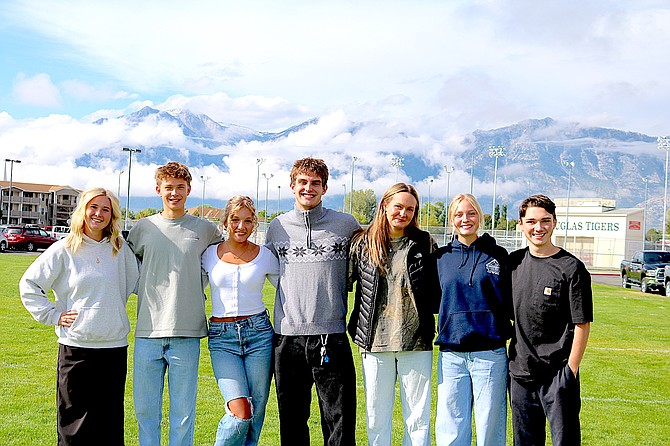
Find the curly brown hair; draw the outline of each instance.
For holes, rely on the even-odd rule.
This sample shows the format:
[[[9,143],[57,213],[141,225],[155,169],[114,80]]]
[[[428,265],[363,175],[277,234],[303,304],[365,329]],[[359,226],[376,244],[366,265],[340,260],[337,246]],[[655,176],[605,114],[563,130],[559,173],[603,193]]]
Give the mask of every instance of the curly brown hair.
[[[156,169],[155,176],[156,183],[159,187],[161,183],[165,178],[173,178],[182,179],[186,181],[189,186],[190,186],[192,179],[190,172],[187,166],[181,163],[177,162],[169,162],[164,166],[162,166]]]

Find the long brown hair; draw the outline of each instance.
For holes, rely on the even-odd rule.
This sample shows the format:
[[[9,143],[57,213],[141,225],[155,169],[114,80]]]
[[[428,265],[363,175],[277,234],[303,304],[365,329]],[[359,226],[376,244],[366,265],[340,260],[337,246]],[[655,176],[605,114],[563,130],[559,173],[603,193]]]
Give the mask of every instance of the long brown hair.
[[[356,249],[365,239],[365,248],[372,263],[382,270],[386,261],[389,246],[391,241],[389,224],[385,210],[386,206],[394,195],[405,192],[410,194],[415,198],[417,205],[413,217],[408,226],[418,227],[418,220],[420,200],[418,193],[412,185],[405,183],[396,183],[387,190],[382,197],[377,208],[375,216],[369,227],[355,236],[352,246]]]
[[[89,189],[81,193],[77,206],[71,215],[70,232],[66,238],[65,245],[73,254],[79,249],[83,240],[86,208],[91,200],[99,196],[106,196],[110,201],[112,213],[110,221],[108,225],[103,231],[103,236],[108,237],[112,247],[112,253],[115,257],[121,248],[123,241],[121,234],[120,222],[122,217],[119,200],[114,193],[103,188],[98,187]]]

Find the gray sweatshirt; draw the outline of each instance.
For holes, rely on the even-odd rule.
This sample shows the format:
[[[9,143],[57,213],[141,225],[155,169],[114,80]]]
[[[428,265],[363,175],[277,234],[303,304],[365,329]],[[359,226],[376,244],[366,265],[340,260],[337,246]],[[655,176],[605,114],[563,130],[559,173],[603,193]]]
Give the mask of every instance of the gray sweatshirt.
[[[137,261],[125,242],[116,256],[112,256],[112,247],[107,238],[99,242],[84,236],[83,241],[76,253],[72,253],[65,245],[65,239],[60,240],[52,245],[33,262],[23,275],[19,283],[21,297],[25,307],[37,321],[47,325],[54,325],[59,344],[77,347],[90,348],[114,348],[128,345],[127,338],[130,328],[126,307],[128,297],[133,291],[137,283],[139,275]],[[71,328],[57,325],[61,313],[75,309],[79,312]],[[47,293],[50,288],[54,291],[55,301],[48,300]]]
[[[215,224],[188,214],[174,219],[163,217],[160,213],[139,220],[128,234],[128,243],[141,263],[138,297],[137,319],[135,336],[143,338],[184,337],[203,337],[207,335],[207,323],[205,311],[205,298],[201,264],[201,255],[209,244],[221,240]]]
[[[346,328],[347,300],[347,291],[346,287],[348,246],[352,235],[361,228],[354,216],[324,208],[320,205],[308,211],[299,210],[296,206],[291,212],[279,216],[271,222],[267,236],[267,247],[278,257],[280,264],[279,282],[277,288],[274,309],[274,323],[276,332],[283,335],[308,335],[338,333],[344,333]]]

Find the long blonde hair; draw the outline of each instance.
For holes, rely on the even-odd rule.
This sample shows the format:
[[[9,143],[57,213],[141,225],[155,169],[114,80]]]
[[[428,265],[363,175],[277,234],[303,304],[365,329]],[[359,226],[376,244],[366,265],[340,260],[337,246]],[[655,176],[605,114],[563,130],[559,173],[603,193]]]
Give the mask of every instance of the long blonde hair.
[[[65,245],[71,252],[75,253],[79,248],[83,240],[86,208],[91,200],[99,196],[105,196],[110,200],[112,213],[109,225],[103,231],[103,236],[108,237],[112,246],[112,253],[115,257],[121,248],[123,241],[121,234],[120,222],[122,217],[119,199],[110,191],[99,187],[89,189],[81,193],[76,208],[71,215],[70,232],[66,238]]]
[[[412,185],[405,183],[396,183],[387,190],[382,197],[377,208],[375,216],[369,227],[355,236],[352,246],[356,249],[365,239],[365,247],[372,263],[382,270],[387,259],[388,251],[391,241],[389,223],[384,209],[394,195],[405,192],[410,194],[415,198],[417,205],[414,214],[408,226],[418,228],[418,220],[420,200],[418,193]]]

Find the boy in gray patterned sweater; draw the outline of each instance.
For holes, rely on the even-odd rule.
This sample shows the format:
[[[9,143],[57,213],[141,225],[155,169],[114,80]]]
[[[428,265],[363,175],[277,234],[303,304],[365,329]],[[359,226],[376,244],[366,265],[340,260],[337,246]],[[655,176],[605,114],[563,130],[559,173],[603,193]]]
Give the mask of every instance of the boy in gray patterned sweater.
[[[269,227],[266,246],[279,258],[280,274],[274,306],[275,342],[275,379],[279,409],[281,445],[309,445],[310,439],[307,421],[310,415],[312,385],[316,385],[325,445],[355,445],[356,382],[351,348],[346,334],[347,294],[346,286],[348,245],[352,235],[361,228],[354,216],[323,208],[322,197],[327,191],[328,168],[322,159],[306,158],[295,162],[291,172],[291,188],[297,200],[293,210],[274,219]]]

